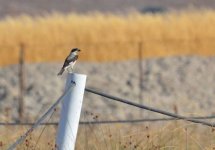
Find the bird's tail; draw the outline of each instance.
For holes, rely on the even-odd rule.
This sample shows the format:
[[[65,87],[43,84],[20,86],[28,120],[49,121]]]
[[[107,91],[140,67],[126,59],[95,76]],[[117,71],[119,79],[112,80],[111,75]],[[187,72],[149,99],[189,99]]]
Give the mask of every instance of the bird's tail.
[[[58,75],[58,76],[63,74],[64,70],[64,69],[63,67],[57,75]]]

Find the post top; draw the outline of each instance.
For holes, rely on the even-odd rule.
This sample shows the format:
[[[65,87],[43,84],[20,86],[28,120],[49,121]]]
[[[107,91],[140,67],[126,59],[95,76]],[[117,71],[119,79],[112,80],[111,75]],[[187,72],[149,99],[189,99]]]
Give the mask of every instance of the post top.
[[[85,74],[73,73],[68,73],[68,76],[88,76]]]

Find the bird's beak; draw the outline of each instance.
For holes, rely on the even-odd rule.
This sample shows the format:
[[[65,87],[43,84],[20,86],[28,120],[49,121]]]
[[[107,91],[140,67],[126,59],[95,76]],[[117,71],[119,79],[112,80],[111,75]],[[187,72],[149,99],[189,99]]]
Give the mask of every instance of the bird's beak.
[[[82,50],[79,49],[78,51],[80,52]]]

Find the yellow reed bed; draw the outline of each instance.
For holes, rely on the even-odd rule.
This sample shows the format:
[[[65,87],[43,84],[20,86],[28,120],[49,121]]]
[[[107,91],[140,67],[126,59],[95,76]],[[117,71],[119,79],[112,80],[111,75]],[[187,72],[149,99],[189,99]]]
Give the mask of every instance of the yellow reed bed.
[[[17,63],[20,46],[20,42],[25,45],[26,53],[26,61],[31,62],[64,61],[63,60],[72,47],[78,47],[83,50],[81,56],[81,60],[100,61],[112,61],[132,59],[136,59],[138,56],[138,49],[143,49],[143,58],[178,55],[198,55],[211,56],[215,54],[215,11],[207,10],[196,12],[198,11],[175,12],[155,15],[147,14],[132,13],[126,16],[120,15],[105,14],[95,13],[86,15],[72,14],[66,15],[58,14],[54,14],[43,17],[38,17],[34,18],[29,16],[22,16],[15,18],[8,17],[0,21],[0,65],[3,65]]]

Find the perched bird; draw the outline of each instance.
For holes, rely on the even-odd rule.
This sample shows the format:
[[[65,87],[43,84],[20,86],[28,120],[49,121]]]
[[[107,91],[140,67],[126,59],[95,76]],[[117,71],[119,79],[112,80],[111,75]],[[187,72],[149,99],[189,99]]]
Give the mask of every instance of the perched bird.
[[[62,75],[65,70],[69,71],[67,72],[72,72],[73,70],[73,68],[78,58],[78,54],[81,50],[77,48],[73,48],[70,53],[65,60],[64,64],[63,65],[63,66],[58,74],[58,75]]]

